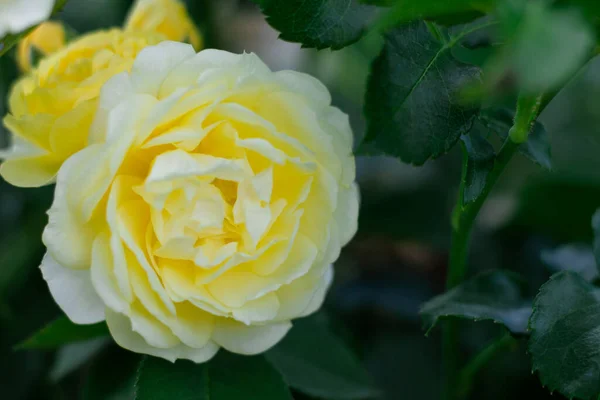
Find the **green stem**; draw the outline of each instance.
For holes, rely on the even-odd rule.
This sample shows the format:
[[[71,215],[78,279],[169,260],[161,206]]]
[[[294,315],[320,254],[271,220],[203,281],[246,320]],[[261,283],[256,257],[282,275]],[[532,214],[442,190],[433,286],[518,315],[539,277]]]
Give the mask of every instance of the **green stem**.
[[[528,96],[520,96],[518,101],[514,124],[509,135],[495,159],[494,165],[488,176],[483,190],[480,196],[470,203],[465,204],[463,196],[465,181],[467,153],[463,150],[463,174],[459,190],[459,199],[452,218],[452,235],[446,289],[449,290],[462,283],[466,274],[469,243],[472,229],[477,216],[489,194],[522,142],[523,138],[526,139],[533,123],[541,111],[542,95],[534,97]],[[448,400],[455,400],[457,391],[459,356],[459,335],[457,322],[450,320],[446,324],[443,330],[442,344],[444,357],[445,379],[444,398]],[[513,138],[520,138],[516,143]]]
[[[458,378],[458,388],[457,392],[459,398],[467,398],[471,390],[473,381],[476,374],[494,357],[505,349],[511,347],[516,342],[510,334],[506,334],[486,347],[471,360],[460,372]]]
[[[463,200],[464,179],[461,183],[459,201],[454,214],[448,275],[445,288],[449,290],[463,282],[466,273],[468,246],[472,228],[476,217],[494,185],[515,153],[519,146],[508,138],[501,149],[495,161],[494,167],[490,173],[482,194],[475,201],[462,206]],[[458,379],[459,353],[459,333],[457,321],[448,320],[443,329],[442,348],[443,346],[445,377],[445,387],[444,392],[446,400],[454,400],[456,391],[455,386]],[[463,172],[467,169],[463,167]]]

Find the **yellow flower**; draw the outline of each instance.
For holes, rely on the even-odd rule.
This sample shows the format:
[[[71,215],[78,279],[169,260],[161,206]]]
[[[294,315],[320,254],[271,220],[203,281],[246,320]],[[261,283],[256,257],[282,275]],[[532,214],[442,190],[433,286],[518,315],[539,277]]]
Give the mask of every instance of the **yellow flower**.
[[[202,48],[202,37],[198,29],[187,12],[185,5],[179,0],[137,0],[128,17],[125,26],[126,30],[154,32],[161,33],[168,39],[174,41],[191,43],[197,51]]]
[[[37,69],[19,80],[12,89],[9,100],[10,113],[4,119],[4,123],[14,136],[12,148],[0,152],[0,157],[5,159],[0,168],[0,173],[5,180],[16,186],[33,187],[51,183],[63,162],[86,145],[88,132],[102,85],[116,74],[130,69],[138,52],[147,45],[156,44],[164,39],[163,35],[134,32],[124,32],[116,29],[85,35],[72,42],[65,48],[42,60]]]
[[[352,134],[347,115],[332,106],[330,94],[320,82],[307,75],[291,71],[272,72],[253,54],[238,55],[210,49],[196,54],[190,45],[164,42],[141,51],[130,73],[119,74],[103,85],[89,146],[69,158],[59,171],[55,197],[43,237],[47,250],[41,268],[55,301],[75,323],[93,323],[105,320],[116,342],[129,350],[174,360],[182,358],[204,363],[222,347],[237,354],[257,354],[276,344],[287,332],[293,320],[318,310],[333,276],[332,264],[357,230],[358,196],[352,152]]]
[[[60,22],[49,21],[41,24],[21,41],[19,42],[17,50],[17,60],[21,71],[28,72],[32,67],[32,60],[35,51],[41,56],[46,56],[55,52],[63,48],[66,43],[66,35],[64,27]]]
[[[52,12],[54,4],[54,0],[2,0],[0,3],[0,38],[10,33],[14,34],[19,33],[49,18]]]

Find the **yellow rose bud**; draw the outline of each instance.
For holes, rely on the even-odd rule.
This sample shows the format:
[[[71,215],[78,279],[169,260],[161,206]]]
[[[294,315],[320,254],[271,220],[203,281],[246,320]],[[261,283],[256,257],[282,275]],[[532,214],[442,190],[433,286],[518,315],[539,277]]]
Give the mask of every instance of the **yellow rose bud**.
[[[72,156],[59,171],[55,198],[43,236],[48,251],[40,267],[56,302],[74,323],[93,323],[105,320],[116,342],[129,350],[173,360],[184,358],[201,363],[211,358],[222,347],[235,353],[254,354],[267,350],[287,334],[292,320],[312,313],[320,307],[333,276],[332,264],[357,230],[358,198],[352,149],[352,134],[347,115],[332,106],[329,92],[319,81],[307,75],[291,71],[273,72],[253,54],[237,55],[214,49],[197,53],[186,43],[164,42],[141,51],[130,73],[119,74],[103,85],[89,146]]]
[[[0,38],[8,34],[17,34],[49,18],[52,12],[54,4],[54,0],[2,0],[0,3]]]
[[[125,32],[116,29],[82,36],[63,49],[43,59],[35,70],[18,81],[12,90],[9,99],[10,112],[4,119],[4,124],[13,133],[13,146],[7,150],[0,151],[0,157],[5,159],[0,168],[0,175],[11,184],[24,187],[35,187],[53,182],[57,172],[64,161],[87,144],[87,136],[102,85],[114,75],[130,69],[138,52],[147,45],[156,44],[164,39],[162,35],[134,32]]]
[[[64,26],[60,22],[49,21],[41,24],[27,36],[19,42],[17,49],[17,60],[21,71],[28,72],[32,67],[32,60],[36,51],[40,56],[45,56],[54,53],[64,47],[66,43],[66,35]]]
[[[186,9],[185,4],[178,0],[137,0],[132,9],[127,19],[125,26],[125,30],[130,30],[152,32],[157,32],[163,35],[169,40],[181,42],[187,42],[193,45],[196,50],[202,49],[202,37],[199,30],[193,22]]]

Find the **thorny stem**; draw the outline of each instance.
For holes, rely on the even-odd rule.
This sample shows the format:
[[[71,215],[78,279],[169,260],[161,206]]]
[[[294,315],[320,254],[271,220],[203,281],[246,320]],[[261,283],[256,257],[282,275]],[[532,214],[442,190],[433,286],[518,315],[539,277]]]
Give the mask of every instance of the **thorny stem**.
[[[513,126],[508,137],[497,155],[492,169],[489,174],[481,195],[472,202],[465,204],[463,196],[467,161],[467,153],[463,150],[463,173],[459,190],[459,200],[452,217],[452,235],[448,274],[446,284],[446,291],[451,289],[463,282],[467,269],[468,247],[472,230],[475,220],[485,201],[507,165],[518,149],[520,144],[526,140],[533,124],[541,111],[541,105],[544,101],[542,95],[534,96],[521,95],[517,102],[517,109]],[[449,320],[444,328],[442,342],[444,358],[445,379],[444,398],[448,400],[456,400],[459,369],[459,333],[456,321]]]

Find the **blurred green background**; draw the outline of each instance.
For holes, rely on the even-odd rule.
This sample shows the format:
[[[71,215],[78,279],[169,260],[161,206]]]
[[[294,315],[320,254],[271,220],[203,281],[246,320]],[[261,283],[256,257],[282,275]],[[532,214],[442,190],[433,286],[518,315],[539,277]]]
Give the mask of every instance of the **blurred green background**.
[[[460,176],[460,155],[459,150],[417,169],[390,158],[358,158],[358,178],[362,193],[359,234],[345,249],[336,265],[336,279],[325,306],[338,332],[356,351],[384,393],[382,399],[438,399],[441,385],[440,335],[439,328],[425,339],[418,314],[420,304],[444,290],[450,230],[449,223]],[[515,271],[527,277],[532,296],[551,273],[539,258],[542,251],[567,243],[581,242],[588,245],[591,238],[590,217],[600,203],[600,62],[591,62],[585,73],[563,90],[539,118],[550,134],[554,171],[546,173],[521,156],[514,159],[479,216],[471,250],[470,273],[501,267]],[[83,342],[55,351],[13,351],[11,347],[60,314],[37,268],[44,251],[40,238],[52,196],[52,188],[22,190],[0,181],[0,391],[3,399],[132,399],[129,380],[137,357],[102,341]],[[363,134],[362,100],[370,63],[382,45],[376,36],[368,36],[353,46],[337,52],[308,50],[279,40],[255,5],[248,0],[188,0],[189,11],[204,32],[207,47],[257,53],[273,70],[292,69],[307,72],[323,80],[332,92],[335,104],[350,115],[358,143]],[[471,399],[552,399],[532,373],[523,342],[496,358],[478,375]],[[132,2],[124,0],[71,0],[59,17],[79,33],[121,25]],[[460,347],[466,358],[502,334],[502,328],[491,323],[463,323]],[[17,75],[13,55],[0,59],[0,113],[5,114],[7,92]],[[461,57],[476,61],[482,54],[462,48]],[[6,132],[0,127],[0,147],[9,143]]]

